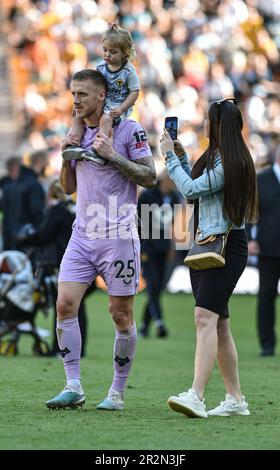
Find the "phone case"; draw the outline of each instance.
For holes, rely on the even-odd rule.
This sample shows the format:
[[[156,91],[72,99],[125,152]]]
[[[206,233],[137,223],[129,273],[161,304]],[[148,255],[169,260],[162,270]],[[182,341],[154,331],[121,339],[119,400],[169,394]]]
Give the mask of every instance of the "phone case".
[[[167,117],[165,120],[165,127],[168,131],[172,139],[173,140],[177,139],[178,120],[178,118],[176,117]]]

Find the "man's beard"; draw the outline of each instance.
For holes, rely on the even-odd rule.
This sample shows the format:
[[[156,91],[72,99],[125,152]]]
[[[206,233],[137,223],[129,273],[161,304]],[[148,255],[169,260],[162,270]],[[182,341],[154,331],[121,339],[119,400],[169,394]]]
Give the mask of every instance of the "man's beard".
[[[76,116],[79,119],[85,119],[91,117],[94,113],[95,115],[96,109],[96,107],[95,109],[91,109],[79,112],[79,110],[76,110],[75,118]]]

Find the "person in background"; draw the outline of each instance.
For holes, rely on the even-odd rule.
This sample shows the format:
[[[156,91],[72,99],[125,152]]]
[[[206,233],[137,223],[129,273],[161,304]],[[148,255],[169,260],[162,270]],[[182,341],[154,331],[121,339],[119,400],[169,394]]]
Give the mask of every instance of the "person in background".
[[[2,228],[3,244],[3,250],[10,250],[16,247],[13,242],[13,236],[15,228],[15,205],[17,201],[16,194],[16,182],[19,176],[21,168],[21,159],[17,157],[12,157],[7,160],[6,164],[7,174],[0,181],[0,189],[1,193],[0,198],[0,208],[3,214],[3,216],[1,224]]]
[[[5,165],[6,165],[7,174],[4,175],[0,180],[0,189],[4,188],[6,184],[8,184],[14,181],[18,178],[19,173],[21,164],[21,159],[18,157],[15,156],[11,157],[7,160]]]
[[[21,240],[22,243],[40,247],[39,253],[37,256],[37,264],[48,270],[48,275],[57,272],[66,248],[72,233],[72,226],[75,219],[75,205],[72,199],[66,196],[58,180],[54,180],[50,185],[48,193],[48,206],[45,211],[43,220],[38,229],[28,236]],[[87,330],[87,319],[85,302],[83,297],[78,312],[78,318],[81,334],[81,357],[85,357]],[[50,355],[57,355],[60,351],[56,334],[56,314],[54,317],[54,325],[52,347]],[[52,295],[55,305],[57,298],[57,288],[52,282]],[[91,285],[85,295],[93,290]]]
[[[250,255],[258,256],[259,282],[259,286],[257,312],[257,327],[259,342],[261,349],[260,355],[264,357],[275,355],[276,339],[275,325],[276,321],[276,300],[278,292],[278,285],[280,278],[280,142],[275,149],[275,161],[272,167],[270,167],[260,172],[257,177],[259,193],[259,218],[254,230],[252,225],[248,226],[249,238],[248,248]]]
[[[184,197],[199,201],[196,207],[195,222],[196,235],[199,242],[210,236],[225,233],[230,230],[225,251],[225,267],[195,271],[190,269],[191,284],[195,300],[196,347],[193,383],[191,387],[177,396],[169,396],[168,403],[171,409],[191,417],[204,418],[211,416],[228,416],[239,415],[246,416],[250,414],[247,403],[241,391],[238,369],[238,357],[230,326],[228,303],[236,284],[247,264],[247,240],[244,221],[255,221],[257,214],[257,187],[254,163],[242,136],[243,120],[236,99],[225,99],[211,104],[205,116],[205,132],[210,141],[206,150],[191,169],[186,155],[179,141],[174,144],[166,129],[161,139],[161,150],[166,159],[166,165],[170,176]],[[204,392],[217,358],[226,391],[226,396],[219,406],[207,412],[204,400]]]
[[[167,262],[172,250],[172,226],[174,215],[174,206],[180,202],[179,194],[170,178],[165,170],[159,178],[157,186],[154,188],[144,190],[140,195],[138,202],[138,215],[141,225],[140,230],[142,235],[141,240],[141,253],[142,273],[146,283],[146,287],[148,298],[142,317],[142,321],[139,333],[143,337],[147,337],[149,333],[149,327],[152,320],[155,324],[157,329],[157,337],[162,338],[168,336],[168,331],[163,317],[160,299],[164,286]]]
[[[19,249],[23,237],[31,231],[38,229],[43,219],[44,210],[46,205],[46,194],[40,179],[45,176],[45,171],[48,164],[48,154],[46,150],[36,150],[31,153],[30,158],[30,164],[28,167],[23,165],[21,166],[19,175],[16,182],[12,196],[13,206],[13,226],[12,243],[15,249]],[[37,252],[35,248],[29,256],[34,272],[36,271]]]
[[[14,217],[16,226],[14,235],[15,239],[24,231],[26,226],[31,225],[34,229],[38,228],[43,219],[44,210],[46,205],[46,196],[45,191],[41,183],[40,178],[45,176],[45,171],[48,164],[48,155],[46,150],[36,150],[31,153],[30,158],[30,164],[28,167],[22,166],[17,180],[16,181],[16,188],[14,196],[16,203],[16,207]]]

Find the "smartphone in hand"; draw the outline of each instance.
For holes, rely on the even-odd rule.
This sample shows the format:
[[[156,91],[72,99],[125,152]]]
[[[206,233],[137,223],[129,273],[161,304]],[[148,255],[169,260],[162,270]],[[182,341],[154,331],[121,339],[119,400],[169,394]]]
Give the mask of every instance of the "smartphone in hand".
[[[169,133],[172,140],[176,140],[177,139],[178,127],[178,118],[176,117],[166,117],[165,120],[165,127]]]

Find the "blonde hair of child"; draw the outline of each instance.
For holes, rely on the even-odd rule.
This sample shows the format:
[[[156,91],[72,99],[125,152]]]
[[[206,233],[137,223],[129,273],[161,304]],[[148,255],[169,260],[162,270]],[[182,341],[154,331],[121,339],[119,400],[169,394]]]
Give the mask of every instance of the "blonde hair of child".
[[[109,24],[108,30],[103,34],[102,41],[108,40],[111,45],[116,47],[120,49],[122,53],[127,60],[133,61],[136,55],[134,43],[130,34],[126,29],[122,28],[118,25],[118,21],[113,22]]]

